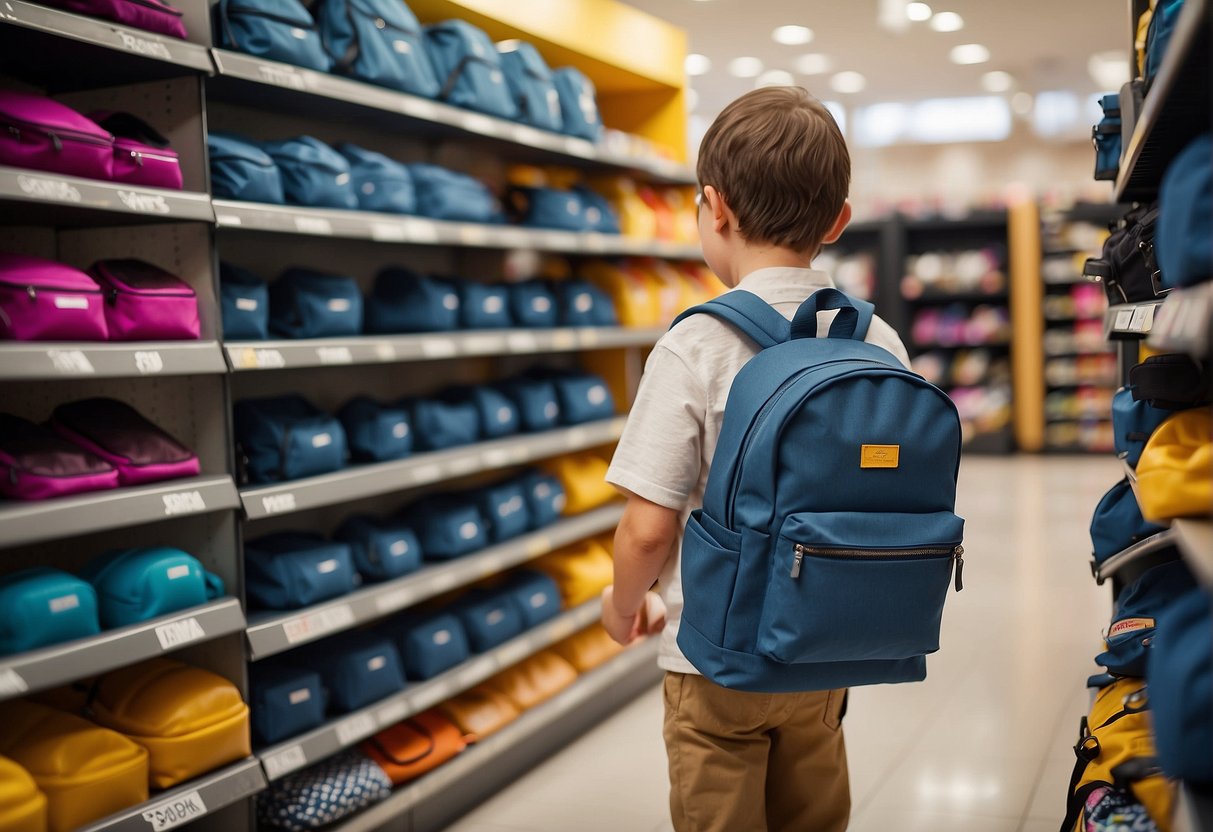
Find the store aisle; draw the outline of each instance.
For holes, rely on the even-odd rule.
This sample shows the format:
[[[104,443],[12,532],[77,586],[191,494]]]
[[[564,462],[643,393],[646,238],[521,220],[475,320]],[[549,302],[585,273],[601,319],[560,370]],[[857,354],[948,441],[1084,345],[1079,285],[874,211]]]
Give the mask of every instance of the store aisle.
[[[951,597],[946,608],[941,652],[930,659],[926,683],[855,689],[845,724],[852,777],[853,832],[1053,832],[1060,822],[1077,724],[1089,701],[1084,688],[1110,609],[1110,589],[1096,586],[1090,576],[1088,522],[1097,499],[1119,478],[1119,465],[1112,458],[1026,457],[968,458],[963,465],[958,511],[967,519],[965,591]],[[463,819],[450,832],[663,832],[667,829],[665,756],[660,734],[662,701],[656,688]]]

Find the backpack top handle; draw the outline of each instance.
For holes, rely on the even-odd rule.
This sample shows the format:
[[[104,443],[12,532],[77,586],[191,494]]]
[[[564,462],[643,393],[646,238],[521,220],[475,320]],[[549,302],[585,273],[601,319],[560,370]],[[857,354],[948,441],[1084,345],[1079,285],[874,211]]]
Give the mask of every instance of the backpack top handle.
[[[823,311],[838,310],[838,314],[830,325],[828,337],[834,339],[864,340],[874,313],[874,307],[871,303],[849,296],[834,288],[824,288],[815,292],[801,305],[791,323],[791,339],[816,338],[818,331],[817,313]]]

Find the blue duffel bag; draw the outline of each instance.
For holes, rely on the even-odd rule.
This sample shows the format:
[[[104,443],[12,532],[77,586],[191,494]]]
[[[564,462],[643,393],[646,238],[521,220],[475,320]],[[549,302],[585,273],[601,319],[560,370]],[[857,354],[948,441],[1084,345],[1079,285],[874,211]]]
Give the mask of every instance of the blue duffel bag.
[[[1108,559],[1132,545],[1146,538],[1164,531],[1165,527],[1146,521],[1143,517],[1136,497],[1127,477],[1112,487],[1100,500],[1095,509],[1090,526],[1090,533],[1095,563],[1100,565]]]
[[[484,548],[488,543],[488,534],[485,521],[473,500],[449,495],[440,495],[424,499],[406,509],[402,516],[405,522],[414,529],[421,543],[423,557],[428,561],[453,559]]]
[[[366,396],[358,396],[346,403],[337,414],[345,431],[352,458],[357,461],[378,462],[398,459],[408,456],[412,449],[413,439],[407,411],[403,407],[381,404]]]
[[[269,292],[267,283],[247,270],[221,261],[220,266],[220,296],[223,339],[228,340],[263,340],[269,338]]]
[[[560,519],[567,504],[567,496],[564,490],[563,484],[559,478],[538,470],[532,470],[523,473],[515,480],[522,486],[524,495],[527,501],[530,526],[532,530],[546,527]]]
[[[493,42],[484,31],[465,21],[450,20],[426,27],[425,35],[430,55],[441,84],[438,98],[457,106],[509,119],[517,118],[518,111],[505,77],[500,56]]]
[[[603,127],[596,101],[596,93],[593,83],[582,73],[574,67],[566,67],[553,71],[553,81],[559,96],[562,114],[562,132],[595,142],[599,141],[602,135]]]
[[[542,280],[530,280],[509,285],[509,296],[511,313],[518,326],[532,328],[554,328],[559,322],[559,312],[553,291]]]
[[[349,143],[335,145],[336,150],[344,157],[349,165],[351,180],[358,207],[364,211],[401,214],[411,214],[416,212],[416,196],[412,176],[407,167],[383,154],[368,150]]]
[[[459,598],[448,609],[458,617],[462,624],[472,651],[476,653],[481,653],[497,647],[525,631],[526,624],[519,606],[508,593],[482,589],[473,589]]]
[[[321,535],[307,532],[280,532],[245,542],[245,586],[250,606],[270,610],[290,610],[308,606],[346,594],[356,588],[356,575],[350,546],[345,542],[325,540]]]
[[[269,60],[278,61],[325,72],[331,68],[331,62],[322,44],[313,19],[304,5],[296,0],[221,0],[216,7],[215,33],[220,46]]]
[[[324,273],[304,268],[289,268],[269,287],[270,305],[270,330],[274,335],[285,338],[341,337],[361,334],[363,321],[363,298],[355,281],[348,276]]]
[[[1136,468],[1147,441],[1154,432],[1174,412],[1155,407],[1145,400],[1134,400],[1132,388],[1121,388],[1113,395],[1112,412],[1114,447],[1118,457],[1124,461],[1132,468]]]
[[[281,173],[286,203],[294,205],[323,208],[358,209],[358,200],[354,191],[349,163],[341,154],[326,144],[310,136],[300,136],[278,141],[264,142],[260,145],[273,159]]]
[[[414,14],[402,0],[325,0],[317,10],[316,19],[324,45],[333,62],[334,71],[374,84],[429,98],[437,97],[440,86],[429,58],[421,27]]]
[[[528,531],[531,526],[529,507],[523,484],[515,480],[509,480],[479,489],[472,494],[482,516],[487,520],[491,539],[496,544],[521,535]]]
[[[98,634],[100,630],[96,592],[88,582],[61,570],[41,566],[22,570],[0,577],[0,655],[8,655]]]
[[[469,400],[446,400],[439,398],[417,398],[404,403],[411,417],[415,447],[422,450],[435,451],[474,443],[480,439],[480,416],[475,403]]]
[[[212,194],[214,198],[273,204],[284,204],[286,200],[281,173],[273,158],[257,144],[241,136],[213,131],[208,133],[207,142]]]
[[[570,425],[609,418],[615,415],[615,404],[608,385],[601,377],[591,374],[571,372],[554,374],[551,378],[556,387],[562,423]]]
[[[545,187],[513,187],[508,192],[505,199],[511,220],[528,227],[580,232],[592,230],[585,216],[586,206],[578,192]]]
[[[356,571],[366,579],[378,581],[396,578],[415,571],[420,568],[422,561],[421,547],[415,532],[402,522],[365,515],[355,515],[346,519],[334,534],[334,538],[350,545]]]
[[[473,177],[435,165],[423,163],[408,164],[416,190],[418,213],[426,217],[441,220],[487,223],[500,223],[503,219],[499,202],[485,185]]]
[[[113,629],[204,604],[222,596],[225,590],[222,578],[204,569],[201,563],[191,555],[177,548],[159,546],[146,548],[133,548],[104,554],[91,561],[81,573],[81,577],[89,581],[97,592],[99,617],[104,627]]]
[[[463,327],[470,329],[507,329],[513,327],[513,321],[510,311],[507,286],[484,284],[468,280],[462,280],[457,283],[460,299],[460,319]]]
[[[621,233],[621,226],[619,216],[611,201],[596,191],[583,185],[577,185],[572,190],[581,197],[584,208],[584,217],[586,225],[586,230],[600,233],[615,234]]]
[[[468,640],[461,620],[451,612],[440,610],[429,612],[415,612],[390,620],[379,628],[381,632],[391,638],[399,651],[406,677],[413,680],[425,680],[430,679],[464,662],[470,655]]]
[[[252,735],[256,744],[267,745],[279,742],[319,726],[325,721],[327,698],[320,675],[316,670],[271,662],[257,662],[250,666],[250,703]]]
[[[459,328],[460,314],[460,301],[458,292],[453,282],[418,274],[408,269],[397,267],[389,267],[379,272],[375,279],[366,309],[365,330],[368,334],[384,334],[451,331]]]
[[[533,44],[519,40],[508,40],[497,44],[505,77],[518,109],[518,120],[536,127],[560,133],[563,123],[559,95],[555,87],[551,70]]]
[[[475,407],[479,418],[479,435],[485,439],[493,439],[516,434],[520,428],[520,421],[517,409],[513,402],[501,392],[487,385],[470,385],[446,389],[442,395],[443,400],[449,403],[465,404],[470,403]]]
[[[608,295],[596,286],[587,281],[575,279],[554,282],[554,292],[558,299],[559,321],[560,325],[570,327],[612,327],[618,325],[618,318],[612,301]]]
[[[372,631],[360,631],[341,634],[304,649],[310,665],[318,669],[330,696],[330,708],[341,713],[357,710],[404,689],[406,684],[399,654],[391,640]]]
[[[1146,673],[1148,655],[1154,638],[1156,618],[1166,607],[1196,586],[1193,576],[1176,551],[1176,560],[1147,569],[1135,582],[1124,588],[1116,599],[1115,610],[1105,638],[1105,651],[1095,658],[1096,664],[1103,666],[1112,674],[1119,677],[1143,677]]]
[[[549,380],[521,376],[498,383],[496,387],[513,401],[519,412],[522,429],[528,432],[551,430],[561,424],[561,411],[555,384]]]
[[[1213,640],[1208,636],[1213,629],[1210,598],[1206,590],[1200,588],[1192,590],[1162,611],[1157,620],[1156,633],[1147,663],[1146,678],[1148,685],[1158,761],[1165,774],[1193,783],[1208,783],[1213,780],[1213,708]]]
[[[1122,143],[1122,122],[1120,96],[1118,92],[1100,96],[1099,103],[1104,115],[1092,129],[1092,138],[1096,152],[1094,179],[1099,180],[1115,180],[1119,171]]]
[[[540,571],[523,569],[511,574],[497,591],[506,595],[516,606],[523,620],[525,629],[529,629],[558,616],[562,608],[562,597],[556,581],[550,576]]]
[[[345,464],[347,453],[346,437],[340,421],[320,410],[300,396],[285,396],[240,401],[233,406],[235,434],[249,482],[255,484],[278,482],[312,476],[337,470]]]

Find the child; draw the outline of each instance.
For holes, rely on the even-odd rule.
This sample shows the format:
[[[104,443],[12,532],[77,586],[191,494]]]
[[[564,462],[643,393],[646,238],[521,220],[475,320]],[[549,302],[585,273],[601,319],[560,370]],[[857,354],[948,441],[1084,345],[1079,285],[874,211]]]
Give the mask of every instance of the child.
[[[697,590],[681,585],[679,552],[683,527],[690,511],[701,504],[733,378],[759,347],[726,323],[707,315],[694,315],[675,326],[655,345],[606,479],[629,497],[616,536],[614,585],[604,592],[603,622],[613,637],[623,643],[661,631],[660,667],[666,670],[664,736],[668,752],[673,826],[679,832],[783,830],[790,832],[841,832],[848,824],[850,797],[841,721],[845,690],[761,695],[719,687],[701,676],[679,650],[676,640],[683,595]],[[704,136],[697,167],[700,237],[707,264],[727,286],[752,292],[790,320],[801,303],[816,290],[833,285],[829,275],[809,267],[822,245],[836,241],[849,221],[850,157],[838,126],[823,105],[799,87],[770,87],[747,93],[724,109]],[[865,340],[888,350],[908,366],[906,350],[888,323],[874,317]],[[648,591],[658,581],[661,595]]]

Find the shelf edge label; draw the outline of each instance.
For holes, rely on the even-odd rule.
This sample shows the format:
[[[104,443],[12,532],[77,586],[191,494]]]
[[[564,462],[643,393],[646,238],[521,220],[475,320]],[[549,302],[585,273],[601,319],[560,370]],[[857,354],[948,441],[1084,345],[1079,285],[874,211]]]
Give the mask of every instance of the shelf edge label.
[[[150,824],[154,832],[163,832],[194,820],[207,814],[208,810],[197,790],[169,798],[142,812],[143,819]]]
[[[169,516],[205,512],[207,508],[204,498],[198,489],[193,491],[180,492],[162,495],[162,500],[164,507],[164,515]]]
[[[274,780],[285,774],[306,766],[308,762],[307,756],[300,745],[293,745],[275,754],[261,758],[268,778]]]
[[[167,623],[156,627],[155,633],[163,651],[164,650],[175,649],[189,643],[206,638],[206,632],[196,618],[190,617],[181,621]]]
[[[18,186],[22,192],[29,196],[41,199],[63,202],[82,203],[83,199],[81,192],[66,181],[33,176],[19,175],[17,179]]]
[[[96,373],[95,368],[85,353],[80,350],[65,350],[51,349],[46,352],[48,357],[56,371],[62,374],[75,375],[91,375]]]
[[[119,30],[118,34],[123,48],[130,52],[141,55],[158,58],[169,61],[173,61],[173,55],[167,46],[161,42],[145,38],[138,37]]]
[[[171,213],[171,207],[163,196],[119,189],[117,195],[122,204],[130,210],[140,213],[167,215]]]
[[[377,730],[378,726],[374,717],[369,714],[359,714],[342,721],[335,726],[335,732],[338,742],[343,746],[347,746],[372,734]]]
[[[265,496],[261,498],[263,511],[267,515],[297,511],[297,502],[294,493],[285,493]]]
[[[28,692],[29,686],[22,676],[15,670],[11,668],[0,668],[0,695],[14,696]]]

